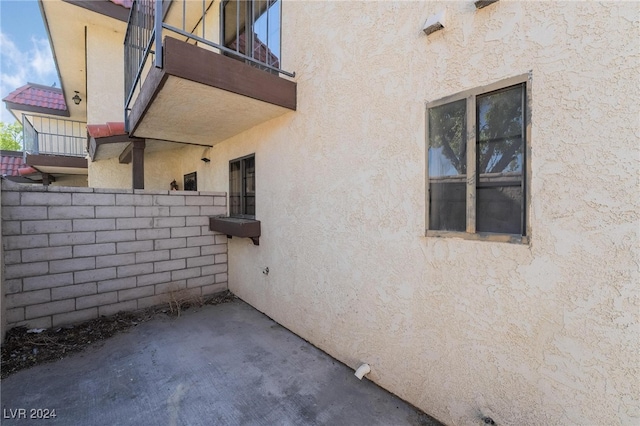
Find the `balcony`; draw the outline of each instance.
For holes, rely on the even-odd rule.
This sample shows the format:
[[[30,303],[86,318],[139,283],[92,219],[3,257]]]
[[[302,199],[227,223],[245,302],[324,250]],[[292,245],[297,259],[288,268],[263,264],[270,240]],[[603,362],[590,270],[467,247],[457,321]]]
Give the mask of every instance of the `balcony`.
[[[87,138],[85,122],[54,118],[50,116],[23,114],[23,142],[26,164],[33,168],[34,173],[40,174],[48,179],[55,180],[55,176],[68,175],[87,175],[86,144]]]
[[[132,7],[125,39],[125,112],[127,129],[131,137],[211,146],[248,129],[296,109],[296,82],[284,77],[294,77],[293,73],[281,69],[280,35],[281,29],[281,0],[223,1],[219,6],[211,0],[135,0]]]

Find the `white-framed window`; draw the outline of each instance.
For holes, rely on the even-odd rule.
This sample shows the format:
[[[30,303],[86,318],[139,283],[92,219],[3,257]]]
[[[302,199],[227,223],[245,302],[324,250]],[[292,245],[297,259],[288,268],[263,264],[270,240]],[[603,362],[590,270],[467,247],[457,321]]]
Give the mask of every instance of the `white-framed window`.
[[[500,241],[527,242],[529,236],[527,207],[529,172],[528,164],[530,141],[530,78],[528,74],[456,94],[427,104],[426,117],[427,151],[427,205],[426,218],[427,236],[460,236],[466,238]]]

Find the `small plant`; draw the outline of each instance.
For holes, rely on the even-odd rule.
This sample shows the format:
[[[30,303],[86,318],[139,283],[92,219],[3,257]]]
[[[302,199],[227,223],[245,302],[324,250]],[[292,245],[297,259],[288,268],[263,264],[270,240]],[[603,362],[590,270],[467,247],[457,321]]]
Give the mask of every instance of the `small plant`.
[[[180,317],[182,310],[186,309],[192,306],[198,306],[200,307],[204,305],[204,298],[200,295],[194,295],[184,288],[176,289],[171,289],[168,293],[170,314],[175,316]]]

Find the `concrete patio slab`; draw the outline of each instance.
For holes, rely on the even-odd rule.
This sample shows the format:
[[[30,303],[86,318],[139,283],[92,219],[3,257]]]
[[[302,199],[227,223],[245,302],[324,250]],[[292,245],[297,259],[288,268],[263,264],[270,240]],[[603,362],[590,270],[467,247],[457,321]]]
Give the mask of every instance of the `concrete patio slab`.
[[[102,345],[59,361],[16,373],[1,382],[2,425],[11,425],[255,425],[440,425],[436,421],[410,405],[365,379],[359,381],[350,369],[279,325],[240,300],[229,303],[189,310],[179,318],[159,317],[106,341]],[[46,412],[30,410],[55,410],[56,417],[48,420],[29,419],[31,414],[42,415]],[[20,410],[25,408],[26,419],[18,418]]]

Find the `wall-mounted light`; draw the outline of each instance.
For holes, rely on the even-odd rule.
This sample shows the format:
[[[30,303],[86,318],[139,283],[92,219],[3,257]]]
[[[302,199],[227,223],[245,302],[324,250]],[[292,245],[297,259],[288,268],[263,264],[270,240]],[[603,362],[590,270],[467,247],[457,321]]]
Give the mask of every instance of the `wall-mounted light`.
[[[474,2],[476,9],[481,9],[489,5],[498,1],[499,0],[478,0]]]
[[[208,152],[210,148],[208,147],[209,148],[205,148],[201,157],[201,161],[206,162],[204,163],[209,163],[210,161],[210,159],[208,155]]]
[[[74,97],[72,99],[76,106],[80,104],[82,100],[79,95],[79,93],[78,91],[74,91],[75,93]]]
[[[445,16],[445,12],[441,10],[441,12],[431,16],[426,20],[422,30],[428,35],[436,31],[440,30],[444,28]]]

